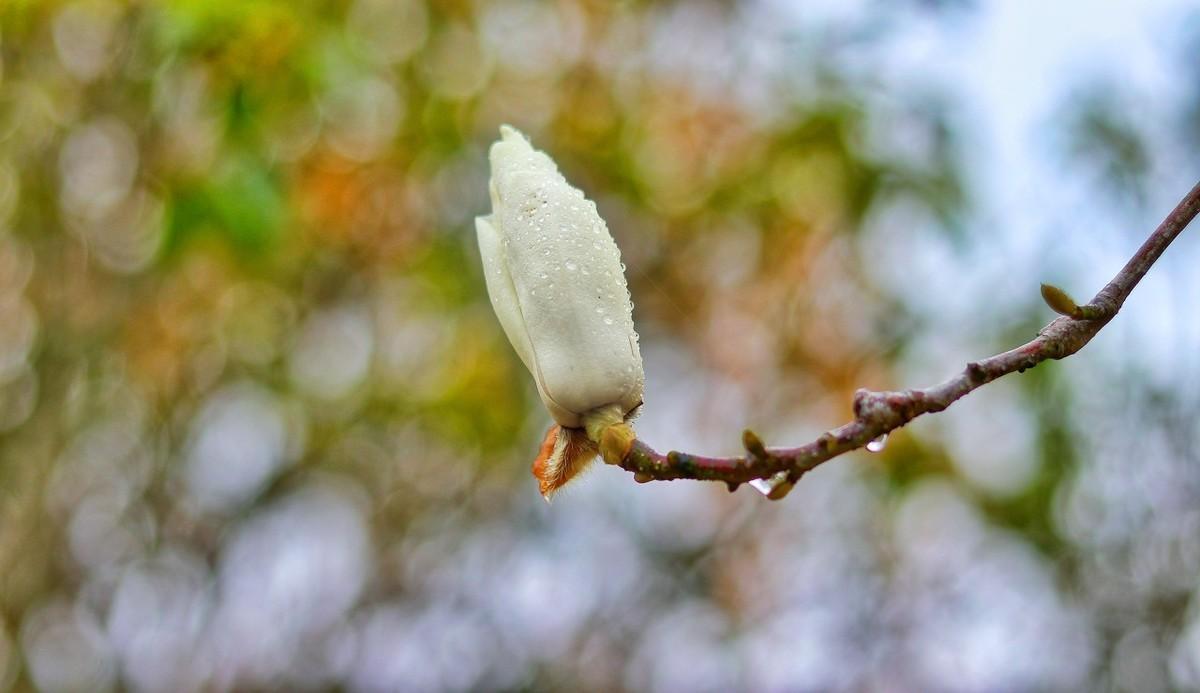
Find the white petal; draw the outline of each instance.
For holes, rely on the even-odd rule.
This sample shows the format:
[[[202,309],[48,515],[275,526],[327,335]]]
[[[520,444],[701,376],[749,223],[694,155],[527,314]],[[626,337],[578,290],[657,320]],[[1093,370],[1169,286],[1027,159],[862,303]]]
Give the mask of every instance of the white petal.
[[[540,372],[536,360],[536,356],[527,331],[514,285],[510,276],[504,252],[503,238],[494,227],[490,217],[476,217],[477,238],[483,263],[487,288],[494,310],[506,335],[520,358],[530,372],[536,374]],[[542,379],[535,376],[535,381],[541,398],[556,421],[573,428],[583,425],[578,415],[556,404],[544,391]]]
[[[532,360],[533,349],[528,336],[515,290],[504,257],[501,237],[492,225],[490,217],[476,217],[477,239],[483,263],[486,285],[493,308],[505,333],[521,360],[532,373],[535,369]]]
[[[632,309],[618,249],[593,203],[566,182],[549,156],[533,149],[520,133],[505,126],[501,140],[491,148],[493,213],[492,222],[501,239],[504,257],[534,357],[526,361],[553,416],[563,426],[579,427],[579,415],[603,405],[618,403],[627,413],[641,402],[643,382],[642,363],[632,320]]]

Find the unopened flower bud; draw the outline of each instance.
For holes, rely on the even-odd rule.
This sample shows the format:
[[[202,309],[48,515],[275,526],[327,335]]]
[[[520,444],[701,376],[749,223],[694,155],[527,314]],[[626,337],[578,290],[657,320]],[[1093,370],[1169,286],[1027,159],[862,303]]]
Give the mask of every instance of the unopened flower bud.
[[[543,403],[557,424],[548,434],[534,470],[547,497],[593,458],[606,426],[620,424],[641,403],[644,379],[638,340],[633,324],[631,303],[618,248],[592,202],[566,181],[552,160],[512,127],[502,126],[500,139],[490,149],[492,215],[476,218],[476,229],[490,298],[499,321],[517,353],[534,378]]]

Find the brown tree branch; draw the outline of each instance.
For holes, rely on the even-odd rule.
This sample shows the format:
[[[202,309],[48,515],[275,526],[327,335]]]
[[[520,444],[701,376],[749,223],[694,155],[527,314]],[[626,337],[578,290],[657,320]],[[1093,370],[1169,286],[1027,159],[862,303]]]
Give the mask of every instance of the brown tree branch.
[[[1006,352],[968,363],[962,372],[933,387],[895,391],[858,390],[853,398],[854,420],[825,433],[813,441],[795,448],[767,448],[749,429],[742,434],[746,455],[739,457],[709,457],[673,451],[663,455],[636,438],[616,464],[633,473],[638,481],[693,479],[726,482],[733,491],[740,483],[759,481],[756,486],[773,499],[782,498],[803,474],[835,457],[871,443],[923,414],[942,411],[970,392],[1005,375],[1023,371],[1049,359],[1062,359],[1079,351],[1117,314],[1128,295],[1170,244],[1200,211],[1200,184],[1194,186],[1111,281],[1087,305],[1077,306],[1058,288],[1043,286],[1043,295],[1052,308],[1064,314],[1044,327],[1032,341]]]

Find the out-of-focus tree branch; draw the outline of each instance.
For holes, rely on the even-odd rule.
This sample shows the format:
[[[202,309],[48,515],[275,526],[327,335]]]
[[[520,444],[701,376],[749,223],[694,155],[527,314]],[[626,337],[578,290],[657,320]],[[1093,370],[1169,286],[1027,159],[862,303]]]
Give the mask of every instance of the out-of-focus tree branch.
[[[1062,359],[1079,351],[1117,314],[1128,295],[1170,244],[1200,211],[1200,184],[1195,185],[1112,280],[1087,305],[1077,305],[1061,289],[1043,284],[1042,293],[1048,305],[1063,315],[1046,325],[1032,341],[1005,352],[966,364],[962,372],[935,386],[897,391],[858,390],[853,398],[854,420],[828,431],[806,445],[790,448],[768,448],[749,429],[743,433],[744,457],[709,457],[674,451],[663,455],[636,438],[624,451],[609,455],[608,461],[634,473],[638,481],[685,479],[724,481],[733,489],[745,481],[770,480],[758,486],[772,499],[783,498],[803,474],[838,455],[866,446],[925,413],[940,412],[975,389],[1010,373],[1023,371],[1049,359]]]

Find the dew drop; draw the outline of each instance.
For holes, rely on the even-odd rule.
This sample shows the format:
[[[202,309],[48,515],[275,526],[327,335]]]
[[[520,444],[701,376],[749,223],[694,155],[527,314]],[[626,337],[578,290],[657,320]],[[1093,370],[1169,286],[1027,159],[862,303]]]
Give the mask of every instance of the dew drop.
[[[575,262],[570,261],[565,262],[565,268],[569,271],[575,271],[578,267]]]
[[[764,496],[770,497],[776,488],[787,481],[787,472],[780,472],[768,478],[764,479],[754,479],[747,484]]]
[[[770,482],[764,479],[753,479],[747,484],[765,496],[769,494],[771,490],[771,486]]]
[[[604,319],[603,317],[603,322],[607,325],[612,325],[614,321],[613,320],[613,319],[609,317],[605,317]]]
[[[874,453],[877,453],[883,451],[886,445],[888,436],[886,433],[872,440],[865,446],[867,451]]]

